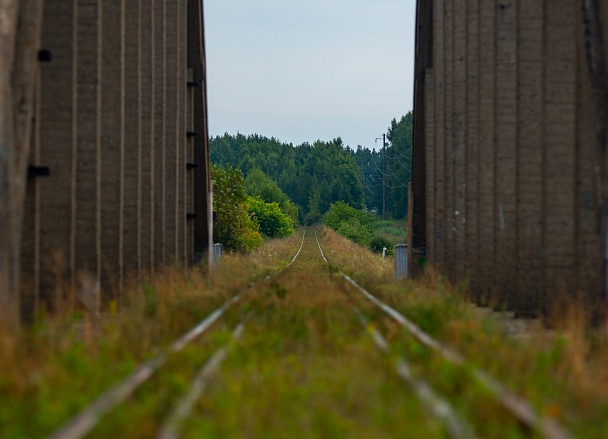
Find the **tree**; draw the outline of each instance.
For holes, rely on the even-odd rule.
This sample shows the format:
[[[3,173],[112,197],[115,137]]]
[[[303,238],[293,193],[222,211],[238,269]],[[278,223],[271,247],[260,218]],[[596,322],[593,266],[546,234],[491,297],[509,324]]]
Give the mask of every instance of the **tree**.
[[[259,230],[266,236],[272,238],[280,238],[292,236],[294,223],[290,217],[284,213],[276,202],[267,203],[259,197],[248,197],[249,213],[252,217],[259,225]]]
[[[411,179],[412,136],[413,126],[413,112],[410,111],[399,120],[393,119],[387,134],[387,138],[389,142],[389,146],[386,153],[387,167],[386,177],[387,195],[387,211],[389,215],[398,218],[402,218],[406,216],[408,203],[407,199],[408,191],[408,185]]]
[[[298,214],[298,208],[279,187],[276,182],[259,169],[257,168],[250,171],[245,181],[247,194],[254,198],[258,197],[267,203],[277,203],[281,210],[286,214],[296,223],[299,221]]]
[[[227,251],[245,251],[253,249],[262,245],[263,241],[259,231],[259,224],[254,221],[249,213],[249,206],[245,189],[245,182],[242,172],[237,168],[228,167],[224,168],[211,165],[211,177],[214,182],[214,197],[213,202],[216,215],[216,222],[214,228],[214,241],[223,244]]]

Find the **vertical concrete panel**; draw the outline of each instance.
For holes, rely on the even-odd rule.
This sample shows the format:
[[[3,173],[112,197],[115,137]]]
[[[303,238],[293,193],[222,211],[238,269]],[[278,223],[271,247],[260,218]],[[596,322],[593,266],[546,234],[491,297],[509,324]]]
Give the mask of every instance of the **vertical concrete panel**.
[[[208,124],[206,98],[205,53],[202,4],[197,0],[188,0],[188,66],[192,69],[193,85],[193,129],[199,134],[193,138],[194,160],[197,166],[194,176],[194,208],[196,217],[194,227],[194,248],[196,259],[207,258],[206,264],[209,265],[211,260],[210,256],[212,248],[212,200],[209,161],[208,138]]]
[[[154,165],[155,151],[155,113],[156,81],[154,65],[155,54],[154,35],[155,37],[154,22],[155,0],[140,0],[140,76],[141,120],[141,170],[139,183],[141,202],[140,209],[141,225],[140,230],[141,254],[141,268],[143,272],[147,272],[151,274],[154,269],[155,239],[155,185]]]
[[[444,169],[445,175],[445,202],[446,218],[445,237],[446,259],[447,263],[445,271],[452,283],[456,281],[455,259],[456,255],[455,239],[456,235],[455,212],[455,149],[454,126],[455,117],[454,86],[454,46],[455,42],[454,27],[454,0],[444,0],[444,55],[445,59],[444,70],[444,105],[445,149]]]
[[[445,101],[444,86],[445,73],[444,26],[444,0],[435,0],[434,15],[434,70],[435,92],[434,96],[435,106],[434,114],[435,118],[435,161],[435,216],[435,242],[432,251],[437,268],[442,271],[446,268],[445,239],[446,235],[445,174],[445,118],[444,105]]]
[[[194,144],[193,139],[188,138],[186,144],[186,150],[187,160],[192,166],[187,171],[187,193],[186,214],[187,215],[195,212],[194,197],[194,179],[195,173]],[[191,217],[186,216],[187,240],[187,259],[191,264],[194,260],[194,221]],[[194,131],[193,119],[194,105],[194,87],[189,86],[187,92],[187,113],[186,117],[187,127],[187,131]],[[192,69],[188,68],[187,73],[188,84],[193,84],[193,74]]]
[[[516,148],[517,132],[517,0],[499,0],[497,4],[496,35],[496,119],[495,198],[494,202],[496,219],[495,224],[495,283],[497,305],[509,304],[511,295],[515,288],[516,270],[516,244],[517,240],[516,229],[516,178],[517,152]]]
[[[466,220],[468,213],[466,206],[466,195],[467,185],[466,174],[467,104],[468,100],[467,89],[467,0],[454,0],[453,21],[453,63],[454,67],[453,110],[453,151],[454,185],[454,253],[455,281],[460,282],[464,281],[466,276],[465,265],[469,266],[469,256],[465,253],[466,231]]]
[[[155,112],[154,119],[154,218],[154,263],[157,268],[165,262],[165,251],[166,229],[165,216],[166,208],[165,201],[166,151],[166,134],[166,85],[165,81],[166,71],[166,0],[156,0],[153,13],[154,27],[154,58],[153,62],[154,76],[154,108]]]
[[[436,242],[435,217],[436,208],[435,191],[435,137],[434,133],[436,128],[434,123],[435,105],[435,96],[434,92],[435,82],[433,68],[426,69],[425,88],[425,131],[426,135],[425,139],[426,157],[426,211],[427,233],[427,261],[432,266],[436,266],[435,254]]]
[[[581,21],[579,22],[577,32],[577,63],[578,67],[576,124],[577,130],[576,160],[577,164],[576,189],[576,253],[577,267],[576,288],[585,294],[581,298],[585,300],[590,316],[597,321],[601,318],[601,292],[602,248],[600,234],[601,226],[598,221],[597,213],[599,208],[595,195],[594,177],[596,173],[597,157],[595,132],[593,124],[593,116],[591,106],[592,102],[586,56],[584,34]]]
[[[75,238],[75,266],[79,291],[87,295],[96,295],[99,288],[100,268],[100,144],[101,74],[101,7],[100,0],[79,0],[77,12],[78,63],[77,68],[77,134],[76,169]]]
[[[77,94],[75,72],[77,59],[76,46],[76,1],[67,1],[56,5],[44,4],[41,40],[42,48],[50,52],[51,61],[40,64],[36,129],[37,133],[36,146],[39,156],[39,165],[49,167],[50,175],[38,183],[39,194],[38,215],[40,220],[39,251],[40,275],[38,289],[39,308],[54,308],[59,292],[73,286],[74,251],[73,244],[75,182],[73,178],[75,169],[75,149],[76,145],[75,118]]]
[[[495,12],[496,2],[487,1],[480,1],[479,30],[480,35],[479,78],[479,141],[478,200],[479,204],[478,212],[479,280],[480,286],[478,300],[482,303],[487,303],[492,289],[494,266],[494,147],[495,125]]]
[[[141,79],[140,51],[145,50],[140,45],[140,2],[146,0],[125,0],[125,24],[124,47],[125,70],[124,103],[124,174],[123,197],[124,202],[123,223],[123,258],[125,276],[130,276],[136,273],[141,267],[141,239],[140,229],[143,225],[141,214],[141,164],[143,129],[141,122],[142,110],[142,103],[140,91]],[[149,51],[149,45],[145,48]]]
[[[178,0],[166,0],[165,17],[165,36],[166,40],[165,47],[165,94],[166,98],[165,123],[165,196],[164,200],[165,206],[165,263],[176,263],[177,249],[177,214],[179,201],[177,179],[179,156],[179,150],[177,137],[179,108],[178,91],[179,64],[178,41],[179,27],[178,18]]]
[[[576,141],[576,101],[577,67],[575,21],[579,19],[578,11],[570,0],[553,0],[545,2],[545,43],[544,136],[544,236],[545,274],[545,291],[544,314],[548,315],[557,296],[565,291],[574,277],[575,239],[575,199]]]
[[[31,323],[39,309],[38,292],[40,273],[40,186],[45,183],[39,178],[28,178],[24,206],[24,211],[21,234],[21,277],[20,281],[21,297],[20,305],[21,323]],[[40,148],[39,133],[40,107],[39,103],[40,77],[36,74],[31,131],[31,144],[29,156],[29,165],[40,166]]]
[[[479,145],[479,55],[480,51],[479,44],[479,0],[468,0],[466,7],[466,84],[462,86],[466,94],[466,120],[465,155],[465,210],[466,214],[465,219],[465,249],[467,268],[470,274],[470,288],[474,296],[479,289],[478,280],[478,180]]]
[[[122,220],[123,216],[124,136],[124,63],[123,40],[124,0],[101,1],[102,11],[102,65],[103,73],[101,77],[101,143],[100,147],[101,159],[101,225],[100,229],[101,239],[101,284],[103,295],[104,303],[116,298],[122,284],[123,271],[122,254],[123,228]]]
[[[187,167],[188,159],[187,124],[188,90],[187,85],[188,79],[187,56],[187,0],[179,0],[179,34],[178,38],[179,50],[178,92],[179,94],[179,121],[177,135],[178,146],[180,149],[179,160],[177,172],[178,184],[178,194],[179,202],[177,215],[178,233],[178,250],[179,260],[186,266],[189,262],[188,252],[187,203],[187,194],[188,176]]]
[[[516,295],[514,306],[516,313],[523,316],[534,316],[539,309],[542,289],[542,217],[543,195],[542,173],[543,129],[543,33],[544,21],[543,0],[518,1],[518,67],[517,71],[518,89],[517,132],[517,217],[516,221],[517,235],[517,260]]]

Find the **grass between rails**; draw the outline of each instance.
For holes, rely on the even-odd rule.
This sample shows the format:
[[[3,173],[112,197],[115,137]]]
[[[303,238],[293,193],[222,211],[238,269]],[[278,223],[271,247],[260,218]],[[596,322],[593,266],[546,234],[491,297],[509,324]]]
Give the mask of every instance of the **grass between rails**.
[[[274,241],[260,251],[247,256],[227,255],[218,271],[205,276],[196,268],[185,273],[180,269],[170,269],[156,275],[153,281],[128,289],[123,301],[124,305],[119,313],[96,318],[86,315],[70,315],[66,312],[45,318],[16,335],[0,329],[0,438],[43,437],[59,427],[71,416],[106,389],[132,371],[145,360],[153,356],[236,293],[245,289],[251,281],[262,278],[282,265],[286,265],[299,245],[300,238],[295,236],[291,239]]]
[[[608,433],[608,341],[605,335],[587,327],[582,307],[573,303],[557,331],[549,332],[539,328],[528,333],[521,339],[509,338],[499,320],[490,315],[480,318],[466,299],[465,287],[452,287],[437,274],[429,270],[422,280],[393,283],[391,269],[380,264],[373,267],[365,263],[362,249],[342,240],[333,231],[326,229],[323,233],[328,259],[380,298],[407,316],[423,329],[469,359],[471,363],[498,378],[517,394],[529,400],[541,414],[558,419],[571,429],[576,437],[604,438]],[[464,379],[452,377],[455,369],[438,360],[437,355],[415,342],[396,324],[386,324],[397,349],[409,358],[422,360],[417,371],[448,394],[462,394]],[[482,418],[489,419],[502,416],[499,409],[492,417],[490,405],[477,403],[473,399],[468,404],[469,410],[474,407]],[[505,433],[512,430],[500,430],[488,423],[480,429],[489,437],[510,437]],[[341,242],[338,247],[333,242]]]
[[[604,438],[608,430],[608,346],[604,337],[587,330],[575,306],[562,331],[550,336],[539,330],[520,340],[510,339],[492,316],[480,318],[463,297],[463,290],[452,288],[431,271],[421,281],[394,283],[392,259],[382,259],[325,228],[318,234],[331,265],[328,270],[321,261],[311,229],[299,260],[287,271],[265,284],[259,283],[245,294],[241,305],[234,307],[209,336],[200,339],[171,359],[160,372],[114,412],[93,432],[92,437],[153,437],[203,362],[230,337],[230,332],[244,314],[251,314],[243,338],[238,342],[185,426],[186,437],[381,437],[446,437],[442,426],[422,408],[408,387],[401,383],[394,372],[394,358],[405,355],[415,374],[429,381],[437,392],[447,397],[482,437],[536,437],[512,420],[472,378],[471,368],[447,365],[437,355],[415,342],[397,324],[386,318],[336,275],[337,267],[439,339],[531,401],[541,413],[565,423],[577,437]],[[226,255],[218,272],[205,277],[195,270],[185,275],[176,271],[157,276],[155,282],[132,290],[120,313],[98,319],[49,318],[16,337],[0,333],[0,438],[42,437],[61,425],[70,415],[203,318],[233,294],[285,267],[298,249],[301,235],[272,242],[249,256]],[[356,303],[392,344],[392,355],[378,352],[351,310]]]

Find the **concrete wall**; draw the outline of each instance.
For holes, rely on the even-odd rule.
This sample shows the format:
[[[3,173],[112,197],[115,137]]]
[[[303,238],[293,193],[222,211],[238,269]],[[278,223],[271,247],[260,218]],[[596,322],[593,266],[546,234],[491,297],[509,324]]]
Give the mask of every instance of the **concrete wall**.
[[[18,206],[24,211],[19,235],[21,268],[21,317],[29,321],[37,312],[81,305],[94,309],[120,299],[120,292],[127,279],[149,274],[165,265],[186,266],[207,253],[210,245],[210,187],[208,159],[202,2],[198,0],[56,0],[40,2],[42,20],[37,29],[35,54],[40,54],[34,65],[26,155],[31,170],[29,180],[22,171],[18,181],[27,182],[26,196]],[[17,307],[19,299],[0,291],[3,300]],[[0,243],[4,246],[7,231],[0,229]],[[2,272],[2,282],[9,277]],[[21,1],[30,5],[36,0]]]
[[[472,295],[478,302],[512,309],[521,315],[550,315],[560,296],[585,300],[591,310],[597,313],[603,290],[603,219],[605,210],[605,156],[606,138],[596,133],[606,132],[607,119],[600,109],[606,106],[606,70],[596,73],[605,89],[594,88],[592,77],[598,59],[606,60],[605,41],[593,35],[603,35],[589,24],[589,17],[606,17],[608,1],[589,2],[591,11],[581,11],[581,3],[574,0],[436,0],[418,2],[413,181],[414,200],[413,251],[426,252],[428,263],[441,271],[453,282],[469,281]],[[602,55],[590,63],[590,49],[595,44]],[[599,18],[597,28],[606,30]]]

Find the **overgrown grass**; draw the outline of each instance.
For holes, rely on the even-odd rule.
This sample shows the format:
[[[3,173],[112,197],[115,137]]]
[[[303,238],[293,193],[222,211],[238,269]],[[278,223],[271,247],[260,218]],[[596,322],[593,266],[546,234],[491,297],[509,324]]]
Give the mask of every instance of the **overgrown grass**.
[[[273,241],[249,255],[226,255],[217,272],[169,270],[147,283],[130,289],[118,313],[97,318],[90,316],[50,316],[18,334],[0,333],[0,438],[45,437],[96,396],[159,351],[235,293],[245,292],[241,303],[214,327],[212,332],[171,358],[161,371],[115,411],[106,417],[91,437],[153,437],[179,397],[184,395],[197,369],[230,337],[230,332],[243,316],[249,316],[244,337],[238,342],[185,425],[186,438],[371,437],[446,437],[441,423],[428,414],[409,388],[397,378],[393,363],[398,356],[406,357],[415,375],[425,379],[469,421],[482,438],[527,438],[536,436],[513,420],[473,378],[472,367],[481,368],[530,401],[540,413],[563,423],[579,438],[604,438],[608,430],[608,344],[604,334],[587,328],[583,312],[573,303],[559,330],[549,332],[537,326],[522,338],[508,337],[503,321],[490,312],[481,314],[468,302],[463,287],[452,287],[430,269],[420,281],[394,282],[392,261],[374,254],[324,227],[318,233],[331,267],[321,261],[312,230],[296,264],[267,282],[261,280],[287,266],[300,244],[301,231],[291,238]],[[391,321],[339,277],[336,270],[343,270],[366,288],[410,318],[423,329],[470,360],[471,366],[448,365],[434,352],[420,345],[397,324]],[[390,342],[391,354],[379,353],[352,310],[356,304]]]
[[[403,244],[407,243],[407,220],[379,220],[374,223],[373,228],[374,234],[381,236],[389,240],[394,245]]]
[[[250,255],[226,255],[218,270],[204,275],[200,267],[185,272],[180,269],[168,269],[156,275],[154,279],[128,289],[123,298],[123,306],[120,312],[98,318],[88,314],[63,312],[42,318],[31,327],[16,334],[0,327],[0,438],[44,437],[112,384],[128,374],[139,364],[157,353],[174,339],[186,331],[237,292],[245,290],[250,282],[263,277],[289,261],[299,241],[298,236],[284,240],[278,240]],[[152,400],[142,404],[148,406]]]

